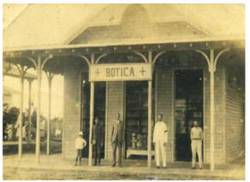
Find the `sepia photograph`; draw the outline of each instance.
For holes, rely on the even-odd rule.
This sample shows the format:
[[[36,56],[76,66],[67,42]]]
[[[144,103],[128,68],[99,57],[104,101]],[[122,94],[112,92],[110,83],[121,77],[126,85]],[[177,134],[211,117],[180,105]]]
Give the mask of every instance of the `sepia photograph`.
[[[2,141],[2,179],[7,180],[245,180],[245,71],[245,3],[220,4],[206,3],[129,3],[81,3],[63,3],[43,3],[2,3],[3,16],[2,31]]]

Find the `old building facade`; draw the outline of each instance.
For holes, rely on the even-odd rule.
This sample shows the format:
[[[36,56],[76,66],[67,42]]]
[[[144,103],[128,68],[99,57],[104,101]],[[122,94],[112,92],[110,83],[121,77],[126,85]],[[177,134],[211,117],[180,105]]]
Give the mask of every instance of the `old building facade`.
[[[35,61],[45,59],[49,55],[49,60],[44,65],[44,69],[53,72],[61,72],[64,76],[64,105],[63,138],[63,154],[65,158],[73,158],[75,154],[73,142],[77,133],[82,130],[86,139],[90,138],[94,117],[100,118],[105,132],[105,143],[103,149],[103,156],[106,160],[112,157],[111,130],[117,112],[121,113],[125,128],[123,157],[128,159],[148,157],[148,161],[151,165],[151,159],[148,155],[153,155],[152,134],[153,127],[158,113],[162,113],[169,129],[169,139],[167,147],[167,160],[170,162],[191,160],[189,133],[192,121],[197,120],[204,131],[203,150],[204,163],[224,164],[234,161],[244,150],[244,82],[245,76],[244,39],[232,30],[228,30],[224,27],[222,36],[219,28],[214,30],[212,26],[210,30],[206,29],[203,24],[213,24],[202,16],[199,20],[188,16],[188,11],[201,12],[203,7],[187,6],[169,5],[156,6],[142,5],[110,5],[104,9],[83,28],[78,30],[68,41],[67,45],[35,49],[11,50],[6,51],[6,58],[16,61],[13,57],[17,56],[33,57]],[[134,63],[150,64],[152,79],[126,79],[90,81],[90,67],[94,65],[106,66],[105,65],[129,64],[133,70]],[[91,158],[91,144],[89,144],[83,155]],[[206,11],[218,12],[221,7],[209,6]],[[225,20],[225,14],[218,14],[220,21],[225,22],[223,26],[231,22]],[[128,68],[119,74],[134,76],[134,70],[127,72]],[[118,71],[113,73],[113,77],[118,77]],[[146,70],[142,70],[141,74],[146,74]]]

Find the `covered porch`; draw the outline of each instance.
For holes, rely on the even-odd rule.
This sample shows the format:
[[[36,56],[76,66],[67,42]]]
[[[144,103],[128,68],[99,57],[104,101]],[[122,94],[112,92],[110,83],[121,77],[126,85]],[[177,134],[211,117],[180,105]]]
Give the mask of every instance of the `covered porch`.
[[[37,121],[35,148],[35,160],[41,163],[40,147],[41,143],[40,137],[41,95],[41,83],[43,72],[45,72],[50,86],[54,74],[64,74],[64,116],[63,151],[64,157],[76,155],[72,144],[76,133],[83,128],[82,120],[85,120],[88,140],[88,166],[92,165],[93,154],[91,141],[93,124],[96,109],[96,87],[98,83],[94,80],[89,79],[89,71],[91,67],[118,63],[123,64],[130,64],[139,63],[148,66],[151,70],[148,78],[144,80],[146,103],[145,111],[146,131],[146,151],[147,162],[143,165],[152,167],[152,136],[153,122],[158,112],[165,112],[168,116],[167,121],[171,129],[168,157],[171,161],[175,161],[174,151],[175,145],[175,124],[174,101],[175,97],[173,84],[174,80],[173,74],[177,67],[202,68],[204,73],[202,79],[205,90],[203,107],[205,116],[203,120],[205,133],[204,146],[204,159],[209,165],[210,170],[214,171],[216,161],[226,162],[227,153],[231,153],[228,158],[237,154],[238,147],[230,147],[225,141],[236,127],[237,131],[231,139],[237,138],[233,142],[238,145],[241,140],[240,132],[244,124],[242,113],[242,97],[238,92],[243,85],[242,74],[238,77],[231,69],[238,65],[240,70],[244,70],[244,53],[245,49],[244,26],[244,7],[237,5],[214,5],[144,4],[134,4],[118,5],[110,4],[108,5],[59,5],[55,6],[45,5],[29,5],[17,20],[6,29],[4,36],[5,47],[3,57],[6,64],[15,64],[18,68],[20,74],[21,92],[20,113],[23,112],[23,80],[28,69],[35,69],[38,86],[37,93]],[[106,82],[110,90],[119,93],[115,95],[111,92],[106,97],[116,96],[115,102],[123,104],[125,99],[121,97],[125,85],[123,79],[116,82]],[[105,159],[112,149],[109,142],[109,130],[105,128],[107,142],[105,148]],[[22,160],[23,152],[22,148],[23,142],[19,136],[18,147],[18,159]],[[108,104],[104,107],[112,106],[112,112],[120,111],[124,106]],[[81,92],[82,88],[87,81],[90,86],[83,91],[90,93],[85,98]],[[47,154],[50,155],[50,136],[47,135]],[[88,101],[88,109],[83,112],[82,106]],[[228,64],[231,68],[228,73],[223,64]],[[105,122],[112,120],[105,112]],[[48,118],[50,118],[51,105],[48,104]],[[161,80],[157,86],[156,77],[157,74]],[[18,121],[22,127],[22,113]],[[158,97],[155,93],[162,93],[163,97]],[[184,55],[184,58],[174,59],[180,55]],[[232,75],[228,80],[225,75]],[[241,82],[240,89],[236,83]],[[52,97],[48,91],[50,102]],[[225,94],[226,89],[231,95]],[[226,119],[230,120],[227,127]],[[238,95],[236,101],[233,95]],[[51,126],[48,121],[48,131]],[[22,131],[20,126],[20,135],[22,136]],[[157,89],[161,87],[161,91]]]
[[[244,40],[200,40],[192,41],[190,40],[178,42],[164,42],[136,44],[116,45],[72,45],[57,47],[19,50],[6,50],[4,53],[4,60],[8,63],[17,64],[20,68],[21,78],[21,84],[26,69],[33,68],[37,71],[38,86],[41,82],[42,71],[46,71],[49,79],[54,74],[63,73],[68,65],[73,65],[79,68],[79,64],[82,70],[86,72],[91,65],[102,64],[108,63],[104,59],[111,55],[116,56],[124,54],[134,55],[136,59],[132,59],[132,62],[147,63],[154,69],[157,62],[160,57],[168,54],[169,52],[174,51],[178,53],[178,51],[189,51],[199,55],[204,59],[209,75],[210,88],[209,95],[210,103],[209,129],[209,137],[210,155],[209,160],[210,168],[213,172],[215,164],[215,154],[214,150],[215,144],[215,111],[214,94],[216,81],[214,77],[216,71],[216,67],[220,57],[225,54],[229,53],[229,55],[237,54],[238,50],[242,50],[244,46]],[[151,168],[152,162],[152,131],[153,127],[152,120],[153,117],[152,112],[157,113],[158,111],[153,111],[153,104],[155,105],[157,101],[154,98],[154,103],[152,102],[153,98],[152,93],[152,80],[148,80],[147,85],[148,89],[147,94],[148,109],[147,124],[147,166]],[[94,94],[95,82],[90,81],[90,105],[89,116],[89,122],[88,165],[92,166],[92,147],[91,140],[94,115]],[[36,161],[40,162],[40,137],[36,137]],[[22,146],[23,141],[19,139],[18,151],[20,160],[22,156]],[[40,94],[41,90],[38,87],[37,94],[37,98],[40,104],[41,99]],[[40,106],[38,106],[37,123],[40,123]],[[40,130],[38,126],[36,136],[40,136]],[[19,122],[22,122],[21,117],[19,117]],[[49,145],[47,149],[49,155]],[[46,140],[50,141],[49,136]],[[22,108],[22,102],[19,107]],[[153,70],[151,74],[155,74]]]

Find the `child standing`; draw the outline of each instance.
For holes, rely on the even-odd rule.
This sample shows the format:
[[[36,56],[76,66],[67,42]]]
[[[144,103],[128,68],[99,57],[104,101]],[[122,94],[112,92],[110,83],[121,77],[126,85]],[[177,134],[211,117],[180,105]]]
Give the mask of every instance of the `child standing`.
[[[75,166],[76,166],[78,161],[79,161],[79,165],[81,164],[82,152],[83,148],[85,147],[87,143],[86,142],[83,138],[83,133],[81,132],[79,132],[78,136],[75,140],[75,146],[77,153],[77,155],[75,161]]]

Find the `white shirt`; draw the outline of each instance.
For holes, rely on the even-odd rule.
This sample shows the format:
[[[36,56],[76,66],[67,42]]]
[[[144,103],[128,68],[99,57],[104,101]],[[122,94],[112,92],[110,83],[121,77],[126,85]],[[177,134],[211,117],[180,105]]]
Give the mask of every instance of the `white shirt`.
[[[75,140],[75,149],[83,149],[86,145],[86,141],[81,137],[77,137]]]
[[[193,139],[197,139],[195,140],[200,139],[202,140],[203,138],[203,133],[201,127],[192,127],[191,130],[191,136],[190,134],[191,140]]]
[[[167,143],[168,139],[168,131],[166,123],[162,121],[158,121],[158,123],[157,121],[154,128],[153,139],[153,143],[160,142]]]

